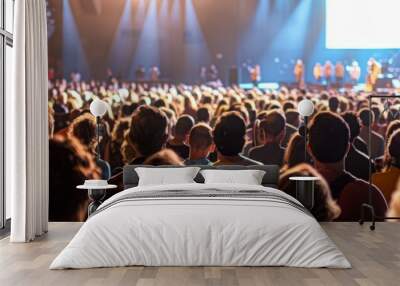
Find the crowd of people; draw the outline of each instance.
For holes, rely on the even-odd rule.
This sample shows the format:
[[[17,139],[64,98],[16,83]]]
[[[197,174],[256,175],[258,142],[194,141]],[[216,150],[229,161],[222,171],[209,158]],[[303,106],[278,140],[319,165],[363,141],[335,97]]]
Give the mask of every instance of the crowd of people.
[[[86,194],[75,190],[75,186],[82,183],[84,179],[101,178],[118,185],[117,192],[122,190],[122,167],[127,164],[170,165],[242,165],[275,164],[281,167],[279,190],[295,195],[295,184],[288,178],[297,175],[308,175],[318,177],[315,189],[315,203],[311,212],[319,221],[354,221],[359,219],[361,205],[367,202],[371,191],[372,203],[378,216],[400,216],[400,185],[397,186],[400,175],[400,98],[392,100],[389,105],[379,99],[373,101],[370,111],[366,93],[348,91],[341,93],[333,88],[322,92],[302,89],[288,89],[282,86],[279,90],[241,89],[236,86],[215,88],[207,86],[170,85],[166,84],[151,86],[112,79],[108,82],[51,80],[49,91],[50,181],[50,220],[84,220],[86,216],[87,199]],[[96,130],[96,121],[89,111],[89,105],[95,97],[107,102],[108,110],[103,119],[103,128]],[[306,97],[314,102],[315,110],[306,127],[297,111],[297,104]],[[370,151],[368,145],[369,127],[372,131]],[[371,178],[373,185],[370,190],[368,182]],[[96,141],[96,131],[100,136],[100,141]],[[371,162],[372,177],[369,167]]]

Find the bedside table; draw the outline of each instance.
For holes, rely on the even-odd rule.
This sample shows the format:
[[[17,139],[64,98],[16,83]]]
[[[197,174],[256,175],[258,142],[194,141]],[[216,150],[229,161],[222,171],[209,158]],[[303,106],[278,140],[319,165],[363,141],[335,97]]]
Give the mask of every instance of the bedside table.
[[[296,183],[296,199],[304,205],[307,209],[311,210],[314,206],[314,189],[315,181],[319,181],[318,177],[303,176],[299,176],[297,177],[290,177],[289,180],[297,182]]]
[[[82,190],[80,189],[83,189],[87,190],[89,199],[91,200],[91,202],[88,207],[88,216],[89,216],[95,212],[100,205],[101,205],[108,189],[114,189],[118,187],[115,185],[94,186],[84,185],[80,185],[75,188]]]

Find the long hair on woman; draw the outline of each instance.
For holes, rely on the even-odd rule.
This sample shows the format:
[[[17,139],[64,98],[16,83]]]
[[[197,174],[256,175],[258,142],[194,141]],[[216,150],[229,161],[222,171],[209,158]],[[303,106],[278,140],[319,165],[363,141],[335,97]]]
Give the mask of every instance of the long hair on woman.
[[[279,189],[292,196],[295,197],[296,191],[296,183],[288,178],[295,176],[309,176],[316,177],[319,179],[315,182],[314,191],[314,207],[310,211],[313,215],[318,221],[331,221],[339,217],[341,212],[340,208],[337,204],[332,198],[330,189],[328,184],[325,180],[314,168],[307,164],[303,163],[287,170],[280,176],[279,183]]]
[[[55,136],[49,143],[49,221],[84,221],[86,217],[86,211],[88,204],[87,192],[80,190],[76,190],[76,186],[82,184],[88,179],[96,179],[100,178],[100,171],[96,165],[93,157],[81,143],[73,137],[67,138],[59,136]]]

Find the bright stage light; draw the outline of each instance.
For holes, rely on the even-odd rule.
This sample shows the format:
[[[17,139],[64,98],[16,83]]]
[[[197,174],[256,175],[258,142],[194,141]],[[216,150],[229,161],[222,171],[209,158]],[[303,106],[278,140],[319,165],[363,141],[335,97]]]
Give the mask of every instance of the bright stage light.
[[[398,22],[400,7],[400,0],[326,0],[326,47],[332,49],[391,49],[400,48],[400,31],[398,28]]]

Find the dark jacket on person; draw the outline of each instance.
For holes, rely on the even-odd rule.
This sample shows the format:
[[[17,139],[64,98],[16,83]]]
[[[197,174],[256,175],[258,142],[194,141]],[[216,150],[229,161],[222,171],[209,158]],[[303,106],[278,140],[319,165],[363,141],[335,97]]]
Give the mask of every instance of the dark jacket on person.
[[[368,155],[368,148],[366,143],[359,135],[356,139],[355,137],[354,144],[355,148],[366,155]]]
[[[345,169],[349,172],[354,176],[360,179],[362,179],[366,181],[369,181],[369,176],[370,172],[369,167],[369,159],[367,155],[356,149],[354,145],[352,144],[346,158],[345,165]],[[373,163],[371,161],[371,173],[375,173],[375,167]]]
[[[298,130],[297,128],[290,124],[286,124],[285,132],[285,136],[283,140],[282,141],[282,146],[286,147],[287,146],[289,141],[293,134],[295,134]]]
[[[374,208],[376,217],[384,217],[388,208],[387,203],[381,191],[374,186],[369,190],[369,185],[365,180],[358,179],[348,172],[344,171],[341,175],[334,180],[328,183],[332,193],[332,197],[336,200],[341,209],[341,214],[337,220],[340,221],[357,221],[360,219],[361,207],[364,203],[368,203],[369,199],[369,191],[371,192],[372,201],[371,202]]]
[[[249,157],[254,160],[261,162],[266,165],[277,165],[282,166],[284,157],[285,149],[281,147],[278,143],[271,143],[260,146],[257,146],[252,148],[249,153]]]
[[[183,159],[187,159],[189,157],[190,147],[184,144],[178,145],[173,145],[167,142],[166,147],[167,148],[172,150]]]

